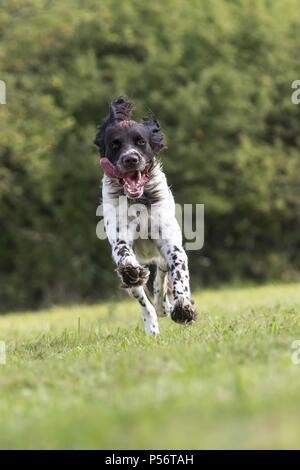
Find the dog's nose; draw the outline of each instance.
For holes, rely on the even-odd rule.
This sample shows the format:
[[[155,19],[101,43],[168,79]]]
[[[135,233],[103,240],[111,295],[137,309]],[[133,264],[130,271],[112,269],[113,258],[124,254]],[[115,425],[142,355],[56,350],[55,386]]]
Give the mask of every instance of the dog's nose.
[[[128,166],[132,166],[136,165],[139,161],[139,157],[138,155],[134,153],[129,153],[131,154],[128,154],[123,157],[123,161],[124,165]]]

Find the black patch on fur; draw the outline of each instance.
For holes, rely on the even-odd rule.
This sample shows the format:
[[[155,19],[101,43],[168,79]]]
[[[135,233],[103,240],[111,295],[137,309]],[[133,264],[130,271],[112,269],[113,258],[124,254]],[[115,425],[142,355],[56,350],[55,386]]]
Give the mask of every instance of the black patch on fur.
[[[164,134],[162,133],[160,125],[158,121],[154,116],[153,114],[148,118],[144,118],[143,123],[149,130],[150,132],[150,144],[155,154],[157,154],[163,149],[166,147],[164,140]]]
[[[120,257],[124,257],[126,255],[130,254],[130,251],[128,247],[127,246],[123,246],[117,251],[117,255]]]
[[[113,100],[109,105],[109,114],[97,128],[97,131],[94,143],[99,149],[100,154],[103,156],[105,155],[105,144],[104,139],[106,130],[110,125],[114,123],[119,122],[126,120],[130,120],[133,110],[133,104],[125,97],[120,96]]]

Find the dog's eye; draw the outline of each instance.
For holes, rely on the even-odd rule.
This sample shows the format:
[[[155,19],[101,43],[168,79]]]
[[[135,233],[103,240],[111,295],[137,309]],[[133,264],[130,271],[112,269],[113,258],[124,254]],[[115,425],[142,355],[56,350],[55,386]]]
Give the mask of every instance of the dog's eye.
[[[116,140],[112,141],[110,145],[113,150],[115,150],[119,149],[121,144],[120,145],[120,141]]]
[[[136,140],[136,144],[140,146],[144,146],[146,143],[144,139],[143,138],[139,138]]]

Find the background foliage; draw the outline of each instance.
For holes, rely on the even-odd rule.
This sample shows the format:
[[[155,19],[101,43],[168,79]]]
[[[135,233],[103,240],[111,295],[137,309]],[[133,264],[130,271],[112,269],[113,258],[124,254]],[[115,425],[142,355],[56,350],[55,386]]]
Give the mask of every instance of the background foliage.
[[[53,302],[95,299],[113,294],[118,283],[112,265],[108,243],[99,241],[95,234],[100,175],[97,152],[92,144],[96,125],[106,113],[107,101],[116,95],[126,94],[133,98],[140,113],[149,107],[157,114],[168,139],[168,151],[161,157],[179,203],[205,203],[205,248],[200,252],[191,252],[190,260],[194,285],[245,279],[296,279],[300,266],[300,192],[299,127],[300,107],[291,103],[291,82],[299,78],[300,18],[297,14],[297,0],[235,0],[228,1],[132,0],[84,0],[3,0],[0,12],[0,77],[7,84],[7,104],[0,106],[1,133],[0,138],[0,283],[1,309],[34,307]]]

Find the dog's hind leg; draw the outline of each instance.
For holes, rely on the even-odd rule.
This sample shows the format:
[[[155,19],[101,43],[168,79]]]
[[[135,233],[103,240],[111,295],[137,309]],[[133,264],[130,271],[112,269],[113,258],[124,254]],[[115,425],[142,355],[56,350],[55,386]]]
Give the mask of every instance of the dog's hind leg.
[[[144,322],[145,331],[147,335],[159,335],[159,328],[158,324],[157,315],[155,309],[148,298],[143,287],[142,286],[138,286],[127,289],[128,293],[138,301],[141,307],[141,312],[142,318]]]
[[[170,314],[171,307],[168,296],[168,282],[167,267],[166,263],[158,263],[157,265],[155,278],[154,281],[154,303],[157,315],[162,317],[169,316]]]

